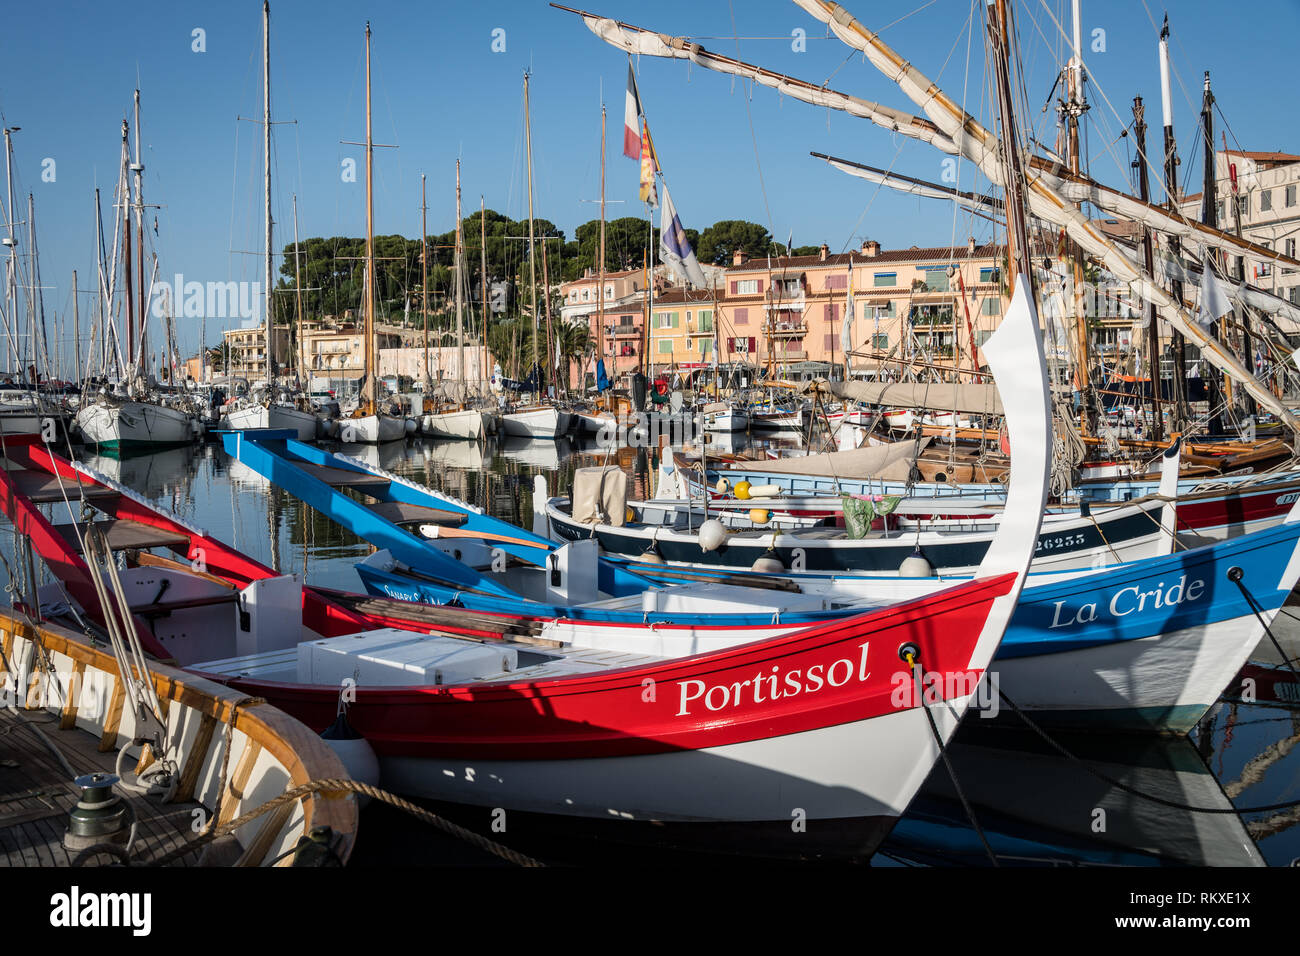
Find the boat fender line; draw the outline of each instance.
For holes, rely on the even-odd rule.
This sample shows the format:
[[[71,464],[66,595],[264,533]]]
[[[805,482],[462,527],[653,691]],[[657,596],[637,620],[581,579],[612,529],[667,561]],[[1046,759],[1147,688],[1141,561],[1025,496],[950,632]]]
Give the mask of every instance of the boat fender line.
[[[1277,652],[1292,674],[1300,681],[1300,674],[1298,674],[1290,656],[1284,652],[1276,637],[1262,615],[1262,609],[1244,583],[1244,571],[1238,566],[1231,566],[1226,573],[1227,578],[1237,586]]]
[[[148,866],[165,866],[192,853],[204,844],[241,828],[259,817],[280,807],[314,794],[335,798],[348,792],[362,795],[390,805],[422,821],[466,842],[480,850],[522,867],[541,867],[545,864],[454,823],[377,786],[346,778],[324,778],[308,782],[291,788],[235,819],[214,828],[156,858],[145,861]]]
[[[918,646],[911,642],[907,642],[899,647],[898,655],[907,665],[913,677],[915,698],[919,705],[925,712],[929,726],[950,779],[968,820],[982,843],[992,866],[996,868],[1000,866],[997,856],[988,841],[961,786],[954,767],[951,762],[947,747],[924,695],[923,680],[924,669],[920,659]]]

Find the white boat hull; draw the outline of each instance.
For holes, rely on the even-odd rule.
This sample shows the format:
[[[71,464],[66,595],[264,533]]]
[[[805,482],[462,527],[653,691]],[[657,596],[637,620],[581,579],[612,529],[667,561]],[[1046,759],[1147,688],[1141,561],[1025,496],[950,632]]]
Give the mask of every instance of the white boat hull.
[[[426,414],[420,419],[420,427],[423,434],[431,437],[448,439],[475,440],[480,438],[484,431],[483,414],[475,408],[453,412]]]
[[[406,419],[385,415],[372,415],[358,418],[349,418],[340,420],[340,428],[339,439],[345,442],[376,444],[400,440],[406,438]]]
[[[158,405],[138,402],[125,402],[119,405],[96,403],[81,410],[76,417],[76,425],[87,442],[106,447],[175,445],[191,442],[196,436],[196,425],[189,415],[177,410]]]
[[[736,411],[708,413],[705,416],[704,426],[706,430],[715,431],[744,431],[748,425],[748,419],[745,413]]]
[[[516,437],[554,439],[565,433],[571,417],[551,407],[545,407],[503,414],[501,418],[502,429],[506,435]]]
[[[1254,615],[1209,624],[1191,627],[1152,637],[1110,643],[1053,654],[995,660],[990,668],[1006,693],[1022,710],[1032,711],[1040,719],[1083,724],[1111,723],[1132,727],[1136,717],[1149,726],[1166,732],[1187,733],[1224,691],[1225,676],[1237,673],[1259,641],[1261,629]],[[1266,621],[1277,613],[1266,610]]]
[[[809,819],[879,818],[890,823],[900,816],[939,755],[922,709],[910,708],[886,715],[806,732],[705,749],[599,759],[490,761],[394,757],[381,760],[381,782],[389,789],[430,799],[584,817],[687,822],[781,822],[788,827],[797,808]],[[954,728],[953,714],[961,714],[970,698],[958,698],[930,709],[945,740]],[[846,754],[871,754],[870,760],[845,759]]]
[[[312,412],[302,411],[287,405],[273,405],[268,408],[260,405],[251,405],[235,409],[222,416],[221,427],[232,430],[246,430],[272,428],[277,429],[292,429],[298,441],[313,441],[317,436],[318,429],[317,416]]]

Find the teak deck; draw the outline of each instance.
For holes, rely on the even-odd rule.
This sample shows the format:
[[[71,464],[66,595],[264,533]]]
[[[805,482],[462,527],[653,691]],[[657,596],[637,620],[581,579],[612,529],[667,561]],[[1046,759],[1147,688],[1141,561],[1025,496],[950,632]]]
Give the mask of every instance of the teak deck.
[[[79,729],[60,731],[58,717],[35,709],[20,715],[0,709],[0,866],[72,866],[79,852],[65,849],[62,842],[70,813],[80,794],[65,770],[35,732],[23,724],[34,723],[57,746],[77,773],[113,772],[116,752],[99,753],[99,738]],[[165,804],[146,797],[127,795],[127,799],[139,823],[131,857],[139,862],[155,859],[193,839],[193,811],[202,805],[191,800]],[[199,849],[181,858],[176,865],[193,865],[203,850]],[[89,862],[101,864],[111,861],[109,856],[97,856]]]

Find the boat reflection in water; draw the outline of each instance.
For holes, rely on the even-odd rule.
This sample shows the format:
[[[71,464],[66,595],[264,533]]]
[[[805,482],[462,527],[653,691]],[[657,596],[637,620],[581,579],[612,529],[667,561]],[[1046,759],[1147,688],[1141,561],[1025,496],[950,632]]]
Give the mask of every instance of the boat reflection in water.
[[[88,447],[78,455],[78,459],[88,467],[150,498],[174,491],[178,485],[188,486],[196,471],[197,460],[202,454],[202,449],[191,444],[168,449],[141,453],[122,452],[111,454],[96,454]],[[237,462],[232,462],[259,481],[265,487],[265,480]]]
[[[1241,818],[1233,812],[1195,812],[1147,799],[1137,793],[1180,805],[1215,811],[1232,811],[1232,803],[1191,738],[1147,735],[1053,734],[1053,738],[1077,760],[1061,755],[1028,729],[968,718],[948,750],[954,772],[1000,866],[1265,866],[1265,861]],[[939,762],[879,854],[902,864],[990,866],[989,855],[964,812],[947,769]]]

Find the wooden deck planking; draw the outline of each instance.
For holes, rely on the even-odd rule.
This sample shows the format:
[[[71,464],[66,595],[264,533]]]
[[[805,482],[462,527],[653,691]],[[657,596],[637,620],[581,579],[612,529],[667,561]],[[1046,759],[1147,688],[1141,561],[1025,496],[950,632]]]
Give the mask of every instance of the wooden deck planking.
[[[185,548],[189,543],[189,538],[181,534],[168,532],[145,524],[127,519],[97,520],[93,526],[106,530],[109,546],[112,551],[132,550],[145,550],[152,547]],[[83,553],[77,531],[80,526],[66,523],[53,525],[54,530],[60,534],[77,553]]]
[[[0,712],[0,759],[16,761],[20,766],[0,768],[0,866],[70,866],[78,853],[64,849],[62,842],[69,812],[79,797],[64,769],[36,735],[21,726],[21,718],[9,712]],[[161,805],[156,799],[125,793],[139,823],[132,859],[144,863],[193,839],[193,811],[202,805],[192,800]],[[80,730],[58,730],[58,720],[46,720],[42,711],[34,711],[24,715],[35,722],[55,743],[76,772],[113,771],[116,754],[98,752],[98,737]],[[178,862],[194,862],[198,851]],[[105,856],[94,862],[105,863],[111,859]]]

